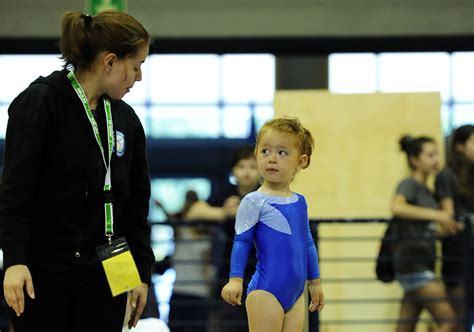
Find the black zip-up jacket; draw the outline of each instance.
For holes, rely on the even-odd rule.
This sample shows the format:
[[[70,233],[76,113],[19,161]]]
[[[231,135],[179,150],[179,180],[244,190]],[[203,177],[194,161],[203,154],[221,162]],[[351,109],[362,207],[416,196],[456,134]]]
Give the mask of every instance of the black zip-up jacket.
[[[0,195],[0,244],[4,254],[4,269],[17,264],[24,264],[29,267],[57,273],[81,273],[97,268],[100,263],[95,248],[107,242],[105,231],[103,186],[106,172],[101,153],[82,103],[67,78],[67,71],[57,71],[46,77],[41,77],[36,80],[11,103],[5,145],[4,167]],[[121,100],[111,100],[111,104],[115,141],[111,163],[114,218],[114,239],[125,235],[142,280],[149,285],[154,257],[150,244],[150,227],[148,221],[150,186],[146,152],[146,138],[139,119],[131,107]],[[102,144],[107,152],[107,142],[104,106],[101,98],[96,112]]]

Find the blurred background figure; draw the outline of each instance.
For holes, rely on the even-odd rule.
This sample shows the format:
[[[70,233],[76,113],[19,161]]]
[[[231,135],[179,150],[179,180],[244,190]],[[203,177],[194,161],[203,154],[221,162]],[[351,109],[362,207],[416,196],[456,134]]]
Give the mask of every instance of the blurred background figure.
[[[229,162],[230,177],[232,181],[224,184],[205,201],[198,201],[190,207],[187,218],[191,220],[213,220],[221,223],[213,235],[211,254],[211,261],[215,271],[215,281],[212,285],[211,293],[214,300],[220,301],[220,291],[227,281],[229,276],[230,268],[229,264],[235,230],[235,217],[242,197],[251,192],[257,190],[260,185],[260,178],[255,157],[254,145],[243,145],[235,150]],[[247,326],[247,316],[244,305],[238,309],[223,305],[219,305],[212,313],[213,319],[218,321],[213,331],[242,331],[242,327]],[[255,270],[255,249],[253,249],[249,259],[245,275],[245,286]]]
[[[211,245],[211,237],[214,227],[202,224],[186,225],[186,222],[192,223],[187,217],[189,209],[198,199],[197,193],[190,189],[186,194],[185,202],[182,211],[168,217],[173,224],[175,239],[175,250],[171,260],[171,264],[175,271],[176,277],[170,301],[169,325],[172,331],[183,332],[191,331],[206,332],[208,323],[208,314],[210,307],[211,288],[210,287],[213,277],[212,272],[209,268]]]
[[[432,138],[423,136],[419,137],[404,136],[400,141],[401,150],[406,153],[408,164],[411,170],[410,176],[400,182],[397,187],[391,209],[398,227],[396,234],[400,239],[396,246],[395,255],[395,267],[396,277],[404,291],[399,317],[397,332],[415,331],[417,321],[423,309],[427,309],[438,325],[438,332],[455,332],[455,313],[447,299],[447,294],[442,284],[436,280],[434,271],[436,254],[435,247],[438,231],[443,234],[456,234],[459,229],[458,225],[450,214],[440,209],[437,201],[428,186],[428,180],[437,170],[439,161],[436,143]]]
[[[474,125],[469,124],[457,128],[448,139],[447,150],[447,165],[438,175],[435,183],[437,196],[440,200],[441,208],[452,216],[458,219],[469,214],[474,213]],[[465,313],[465,294],[464,287],[466,270],[465,253],[465,234],[461,233],[455,235],[442,238],[442,272],[443,280],[452,304],[459,319],[464,319]]]

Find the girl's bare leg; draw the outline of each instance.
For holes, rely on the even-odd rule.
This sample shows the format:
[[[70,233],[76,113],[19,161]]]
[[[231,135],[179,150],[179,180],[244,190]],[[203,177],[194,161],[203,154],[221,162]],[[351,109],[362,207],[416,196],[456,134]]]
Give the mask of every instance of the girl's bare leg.
[[[303,293],[298,299],[290,310],[284,314],[283,329],[284,332],[298,332],[303,331],[304,324],[305,318],[305,303]]]
[[[249,293],[246,300],[246,308],[248,317],[249,329],[250,332],[277,332],[282,331],[284,315],[284,312],[280,304],[274,295],[266,291],[260,290],[256,290]]]
[[[414,332],[415,330],[418,318],[423,308],[417,301],[416,303],[416,297],[412,295],[405,293],[403,297],[402,302],[400,307],[399,320],[396,330],[398,332]]]
[[[416,292],[416,295],[419,299],[422,306],[428,310],[438,324],[437,332],[455,332],[458,325],[455,321],[456,317],[455,313],[447,299],[447,294],[442,284],[438,282],[431,282]]]

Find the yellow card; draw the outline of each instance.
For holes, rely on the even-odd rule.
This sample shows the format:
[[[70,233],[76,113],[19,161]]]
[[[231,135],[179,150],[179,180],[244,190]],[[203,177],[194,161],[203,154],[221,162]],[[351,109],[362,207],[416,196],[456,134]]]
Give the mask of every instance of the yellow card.
[[[111,291],[113,296],[119,295],[132,289],[140,285],[141,283],[140,277],[134,261],[130,251],[127,251],[118,255],[103,261],[102,262]]]
[[[98,248],[98,254],[103,266],[113,297],[126,292],[140,285],[141,281],[136,265],[124,237],[114,241],[111,245],[107,244]]]

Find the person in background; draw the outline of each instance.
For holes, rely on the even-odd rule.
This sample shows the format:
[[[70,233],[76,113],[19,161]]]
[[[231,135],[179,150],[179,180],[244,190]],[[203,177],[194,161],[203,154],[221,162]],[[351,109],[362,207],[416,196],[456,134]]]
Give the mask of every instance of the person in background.
[[[248,287],[245,304],[248,315],[248,324],[250,332],[283,331],[288,332],[303,331],[305,316],[305,301],[304,296],[305,284],[308,283],[311,300],[308,308],[311,312],[323,310],[324,304],[324,297],[320,281],[317,251],[310,230],[306,199],[301,195],[290,190],[290,185],[298,171],[309,166],[314,143],[311,133],[303,127],[297,118],[284,118],[272,119],[264,124],[257,138],[256,153],[258,169],[264,180],[262,186],[257,190],[246,195],[242,200],[236,216],[235,235],[231,259],[231,269],[228,283],[223,287],[221,295],[224,300],[233,306],[242,304],[244,272],[251,249],[255,245],[258,256],[257,268]]]
[[[452,216],[457,218],[474,213],[474,125],[464,125],[454,130],[449,140],[447,164],[445,168],[438,174],[435,184],[437,196],[440,201],[441,208]],[[464,287],[466,271],[464,267],[467,263],[465,260],[465,236],[462,232],[454,236],[447,236],[442,239],[442,272],[443,280],[454,308],[460,320],[465,319],[465,294]],[[458,331],[464,331],[463,328]]]
[[[187,214],[187,218],[191,220],[195,219],[223,221],[229,218],[234,219],[240,202],[241,197],[258,188],[260,177],[256,165],[253,145],[243,145],[235,150],[231,159],[229,167],[231,174],[235,179],[235,185],[228,182],[221,186],[219,186],[217,191],[213,192],[207,201],[199,200],[191,205]]]
[[[231,253],[233,240],[235,233],[235,218],[241,199],[247,194],[258,189],[261,177],[258,172],[255,156],[255,146],[250,144],[244,144],[233,151],[232,155],[229,161],[229,168],[231,175],[235,180],[235,184],[227,182],[212,193],[207,201],[199,201],[191,206],[187,218],[191,220],[213,220],[219,223],[213,236],[211,251],[211,265],[214,270],[215,283],[212,284],[211,293],[213,299],[220,299],[220,291],[226,283],[230,269],[229,260]],[[214,332],[224,331],[229,332],[240,332],[247,324],[247,314],[244,307],[234,311],[227,306],[220,306],[212,312],[212,319],[216,321]],[[255,269],[256,260],[252,258],[247,266],[244,283],[247,284]],[[253,258],[255,253],[253,250]]]
[[[129,292],[131,315],[127,325],[131,328],[136,325],[145,305],[154,257],[150,244],[150,229],[148,218],[150,183],[146,153],[146,138],[140,120],[132,108],[121,99],[142,78],[141,67],[148,55],[150,38],[142,24],[126,13],[109,10],[92,16],[77,12],[65,12],[62,22],[62,34],[59,42],[64,68],[45,77],[39,77],[14,99],[9,108],[9,119],[6,133],[4,167],[0,192],[0,245],[3,250],[5,275],[3,283],[4,293],[15,332],[46,330],[51,331],[122,331],[127,302],[127,291],[114,297],[97,251],[100,246],[114,245],[117,239],[125,237],[133,259],[129,264],[136,266],[141,282]]]
[[[171,259],[171,264],[176,273],[176,276],[170,301],[169,326],[173,332],[204,332],[208,331],[208,319],[209,311],[211,307],[209,302],[211,298],[211,280],[212,276],[209,267],[211,244],[211,237],[213,228],[205,224],[197,224],[187,218],[187,214],[189,207],[198,200],[197,192],[188,189],[185,196],[185,201],[182,210],[169,219],[172,222],[175,236],[175,249]]]
[[[391,206],[391,210],[398,227],[396,233],[399,240],[396,245],[395,256],[395,269],[396,277],[403,289],[404,293],[400,309],[397,332],[415,331],[417,321],[422,310],[427,309],[437,323],[437,332],[450,332],[455,331],[456,325],[454,311],[447,299],[447,294],[442,283],[436,280],[434,269],[436,256],[435,245],[438,234],[456,234],[459,230],[458,224],[450,214],[440,209],[437,201],[428,186],[429,177],[435,175],[438,169],[439,157],[436,143],[432,138],[423,136],[417,137],[405,136],[399,141],[401,150],[405,152],[411,172],[410,176],[402,180],[398,185]]]
[[[185,194],[183,208],[182,206],[181,210],[174,214],[167,211],[167,210],[163,205],[160,200],[156,199],[153,199],[153,203],[159,208],[160,208],[166,217],[168,221],[177,220],[181,220],[186,217],[191,206],[195,203],[199,201],[197,193],[193,190],[188,190]]]

